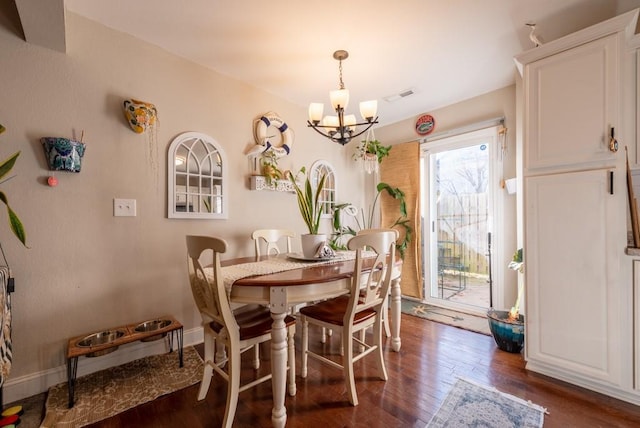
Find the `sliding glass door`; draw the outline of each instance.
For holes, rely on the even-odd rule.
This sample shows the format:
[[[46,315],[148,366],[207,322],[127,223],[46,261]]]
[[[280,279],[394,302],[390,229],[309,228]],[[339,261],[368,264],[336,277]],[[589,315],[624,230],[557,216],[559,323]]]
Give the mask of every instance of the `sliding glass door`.
[[[444,138],[434,142],[422,143],[423,155],[422,184],[425,196],[422,212],[424,222],[423,235],[424,294],[428,303],[449,308],[484,313],[491,305],[492,297],[490,267],[491,235],[496,228],[494,224],[494,200],[497,163],[497,132],[496,127],[452,137]]]

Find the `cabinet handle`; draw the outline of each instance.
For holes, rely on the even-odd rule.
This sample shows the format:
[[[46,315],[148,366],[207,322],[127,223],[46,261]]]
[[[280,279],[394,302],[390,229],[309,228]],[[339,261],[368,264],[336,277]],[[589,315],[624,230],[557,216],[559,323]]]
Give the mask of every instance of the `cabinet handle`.
[[[615,138],[615,134],[614,127],[611,127],[611,136],[609,144],[609,150],[614,153],[618,151],[618,143],[616,139]]]
[[[609,171],[609,191],[612,196],[614,193],[614,171]]]

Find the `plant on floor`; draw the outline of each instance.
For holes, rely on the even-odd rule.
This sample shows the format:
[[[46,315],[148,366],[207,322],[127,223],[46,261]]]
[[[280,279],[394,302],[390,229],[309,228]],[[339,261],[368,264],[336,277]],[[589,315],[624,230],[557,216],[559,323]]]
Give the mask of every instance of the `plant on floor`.
[[[334,232],[332,236],[331,245],[334,249],[346,249],[343,237],[348,237],[355,236],[359,230],[371,228],[374,226],[374,219],[380,194],[384,191],[399,202],[400,216],[388,228],[402,228],[405,232],[400,241],[396,242],[396,249],[404,260],[405,253],[411,240],[413,230],[410,225],[410,221],[407,216],[407,211],[404,191],[398,188],[395,188],[384,182],[380,182],[376,187],[377,191],[375,198],[366,215],[363,208],[359,210],[350,203],[346,203],[335,205],[333,209],[333,228]],[[357,230],[352,227],[343,225],[342,222],[342,214],[343,212],[352,217],[356,224]]]
[[[0,200],[6,205],[8,214],[10,227],[14,235],[19,239],[22,244],[26,247],[26,237],[25,230],[22,223],[16,213],[10,207],[7,196],[4,192],[0,191]],[[20,153],[19,151],[3,161],[0,165],[0,185],[14,177],[9,177],[5,179],[5,177],[12,169]],[[0,134],[4,132],[5,128],[0,124]]]
[[[523,253],[523,249],[519,248],[514,254],[512,259],[508,265],[510,269],[523,273],[524,268]],[[517,320],[519,317],[519,309],[522,295],[523,291],[523,282],[519,280],[518,292],[516,301],[514,305],[509,312],[509,320]]]

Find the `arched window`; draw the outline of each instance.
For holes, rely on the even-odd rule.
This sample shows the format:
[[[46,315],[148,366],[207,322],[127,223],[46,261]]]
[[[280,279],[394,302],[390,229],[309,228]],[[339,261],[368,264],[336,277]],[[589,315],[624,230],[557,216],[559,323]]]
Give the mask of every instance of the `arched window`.
[[[318,160],[312,164],[309,172],[309,176],[312,184],[315,188],[321,176],[326,175],[324,188],[319,199],[322,204],[322,218],[331,218],[333,214],[333,209],[337,200],[337,180],[334,167],[328,162],[324,160]]]

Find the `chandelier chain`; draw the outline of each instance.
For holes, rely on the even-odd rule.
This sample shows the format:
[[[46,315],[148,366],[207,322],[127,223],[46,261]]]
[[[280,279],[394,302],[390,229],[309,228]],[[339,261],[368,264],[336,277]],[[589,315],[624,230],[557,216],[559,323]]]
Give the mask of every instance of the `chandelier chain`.
[[[342,61],[340,58],[339,63],[339,89],[342,90],[344,89],[344,85],[342,75]]]

